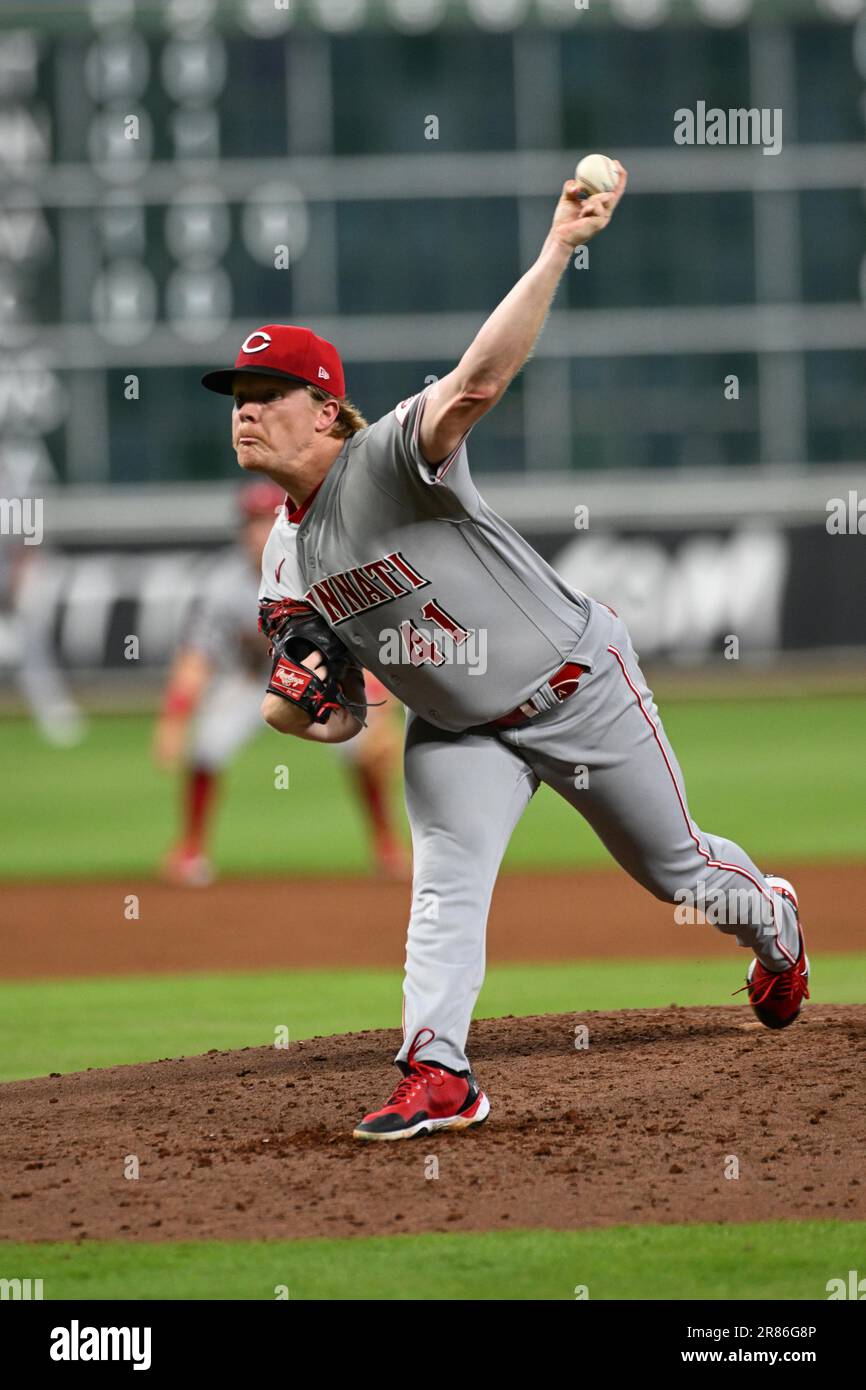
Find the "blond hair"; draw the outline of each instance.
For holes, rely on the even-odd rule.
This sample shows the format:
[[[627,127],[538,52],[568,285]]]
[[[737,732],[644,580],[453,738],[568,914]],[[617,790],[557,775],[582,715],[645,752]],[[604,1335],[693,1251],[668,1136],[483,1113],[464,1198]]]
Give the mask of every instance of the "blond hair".
[[[324,402],[336,399],[339,407],[339,413],[332,427],[329,431],[329,436],[337,438],[348,438],[368,426],[368,422],[361,412],[350,400],[337,398],[313,385],[307,384],[306,389],[311,399],[317,402]]]

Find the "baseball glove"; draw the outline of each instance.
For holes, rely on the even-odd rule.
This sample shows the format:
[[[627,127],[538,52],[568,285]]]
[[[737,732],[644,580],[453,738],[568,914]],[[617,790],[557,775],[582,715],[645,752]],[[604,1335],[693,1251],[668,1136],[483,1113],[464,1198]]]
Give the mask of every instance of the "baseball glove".
[[[349,701],[343,693],[342,684],[350,668],[357,669],[350,652],[317,611],[308,603],[296,600],[261,600],[259,607],[259,630],[269,641],[274,663],[267,690],[301,708],[314,722],[325,723],[333,712],[342,707],[350,709],[359,719],[358,706]],[[301,663],[312,651],[320,651],[327,670],[323,678]]]

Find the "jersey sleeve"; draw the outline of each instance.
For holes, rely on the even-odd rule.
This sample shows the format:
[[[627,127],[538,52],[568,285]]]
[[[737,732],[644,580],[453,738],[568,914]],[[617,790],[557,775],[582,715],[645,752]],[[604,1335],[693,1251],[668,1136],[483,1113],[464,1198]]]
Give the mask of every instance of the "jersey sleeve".
[[[420,439],[421,422],[425,408],[437,385],[433,383],[423,391],[397,405],[381,424],[386,424],[392,440],[394,455],[398,468],[414,480],[416,489],[419,481],[428,495],[428,504],[437,507],[437,493],[444,504],[446,497],[453,499],[445,504],[445,511],[451,511],[455,503],[470,516],[475,514],[480,504],[480,499],[471,477],[466,443],[471,427],[447,457],[437,461],[428,461],[422,451]]]

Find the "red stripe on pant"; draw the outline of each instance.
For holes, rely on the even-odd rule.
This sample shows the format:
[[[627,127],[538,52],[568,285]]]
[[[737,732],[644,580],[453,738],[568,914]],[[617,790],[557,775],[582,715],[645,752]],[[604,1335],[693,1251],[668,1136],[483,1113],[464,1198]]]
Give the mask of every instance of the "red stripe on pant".
[[[609,646],[607,650],[615,657],[628,684],[635,696],[641,713],[651,729],[672,781],[676,794],[689,834],[699,853],[707,862],[708,867],[722,869],[746,877],[773,905],[774,924],[776,920],[774,896],[770,889],[756,879],[746,870],[739,866],[712,859],[708,850],[701,846],[699,839],[695,833],[670,762],[656,726],[644,705],[639,691],[629,676],[621,653],[614,646]],[[795,960],[783,946],[776,927],[776,943],[781,953],[794,965]]]

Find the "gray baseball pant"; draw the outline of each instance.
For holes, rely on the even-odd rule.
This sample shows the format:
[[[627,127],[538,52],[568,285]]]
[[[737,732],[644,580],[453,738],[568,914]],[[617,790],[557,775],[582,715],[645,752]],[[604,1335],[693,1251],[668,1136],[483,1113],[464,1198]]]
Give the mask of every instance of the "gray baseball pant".
[[[589,623],[568,660],[589,667],[573,696],[522,727],[495,732],[476,730],[455,734],[436,728],[414,713],[408,714],[405,749],[405,792],[414,850],[413,898],[408,932],[403,1001],[404,1042],[396,1058],[404,1062],[417,1031],[429,1027],[436,1034],[415,1055],[460,1070],[468,1068],[465,1047],[472,1012],[484,978],[487,916],[500,863],[516,824],[541,782],[552,787],[583,815],[620,865],[635,879],[661,900],[725,905],[726,920],[713,924],[753,951],[770,971],[791,965],[798,952],[798,932],[794,907],[770,889],[751,858],[734,842],[702,831],[689,816],[682,773],[666,736],[623,621],[603,605],[592,600]]]

